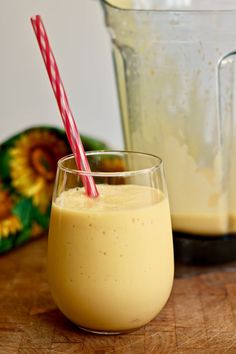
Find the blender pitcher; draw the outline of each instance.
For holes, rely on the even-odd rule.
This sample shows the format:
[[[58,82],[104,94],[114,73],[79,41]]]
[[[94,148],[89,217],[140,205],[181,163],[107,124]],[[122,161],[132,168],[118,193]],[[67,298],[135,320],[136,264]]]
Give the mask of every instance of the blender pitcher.
[[[127,149],[154,153],[162,157],[164,161],[170,200],[175,249],[175,257],[186,262],[197,262],[208,263],[225,261],[236,258],[236,120],[234,115],[234,87],[236,36],[236,1],[217,0],[213,1],[185,0],[144,0],[103,0],[102,4],[105,12],[105,20],[111,36],[113,45],[113,54],[125,143]]]

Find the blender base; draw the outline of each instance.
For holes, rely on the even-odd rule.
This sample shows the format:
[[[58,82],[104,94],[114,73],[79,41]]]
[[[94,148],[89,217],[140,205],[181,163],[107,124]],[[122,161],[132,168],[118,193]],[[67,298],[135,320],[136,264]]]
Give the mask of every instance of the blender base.
[[[174,251],[175,261],[180,262],[187,264],[207,264],[205,265],[214,264],[219,264],[228,262],[236,260],[236,234],[231,234],[220,236],[203,236],[191,235],[186,233],[178,232],[173,231]]]

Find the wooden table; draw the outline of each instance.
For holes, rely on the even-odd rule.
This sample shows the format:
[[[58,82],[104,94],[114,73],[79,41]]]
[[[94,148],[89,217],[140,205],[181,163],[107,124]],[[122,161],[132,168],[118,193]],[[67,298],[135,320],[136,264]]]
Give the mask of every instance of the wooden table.
[[[0,354],[29,353],[94,353],[99,354],[112,353],[139,354],[143,353],[172,354],[176,353],[181,354],[231,354],[236,353],[236,268],[234,264],[217,268],[194,268],[177,266],[176,271],[177,278],[175,280],[172,294],[167,304],[158,317],[145,327],[130,334],[114,336],[104,336],[92,335],[81,332],[62,315],[54,304],[49,291],[46,273],[46,255],[47,241],[45,236],[5,255],[0,258],[0,350]]]

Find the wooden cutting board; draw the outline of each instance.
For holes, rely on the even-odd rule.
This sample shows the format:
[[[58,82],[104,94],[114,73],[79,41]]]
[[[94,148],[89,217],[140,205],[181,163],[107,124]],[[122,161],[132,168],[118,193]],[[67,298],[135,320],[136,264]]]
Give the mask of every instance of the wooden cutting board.
[[[113,336],[107,336],[91,335],[80,331],[61,314],[54,304],[49,291],[46,272],[46,255],[47,241],[44,237],[31,243],[0,258],[0,354],[57,353],[92,353],[101,354],[110,353],[139,354],[143,353],[172,354],[176,353],[181,354],[236,354],[236,268],[234,264],[218,268],[206,268],[176,267],[176,276],[171,297],[162,312],[149,325],[130,334]]]

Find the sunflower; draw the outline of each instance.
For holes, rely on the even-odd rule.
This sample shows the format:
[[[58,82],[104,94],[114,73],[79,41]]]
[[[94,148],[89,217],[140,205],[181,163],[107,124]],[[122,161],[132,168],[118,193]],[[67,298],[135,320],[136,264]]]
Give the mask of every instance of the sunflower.
[[[0,237],[7,238],[10,234],[14,234],[21,230],[22,229],[22,225],[18,217],[12,214],[12,210],[13,202],[8,191],[4,190],[3,190],[0,185]]]
[[[51,201],[53,186],[57,165],[57,160],[68,153],[68,149],[64,141],[56,136],[55,133],[45,130],[35,130],[25,134],[24,133],[10,150],[11,161],[10,162],[10,170],[13,186],[20,194],[26,197],[31,197],[33,204],[39,208],[41,212],[45,212]]]

